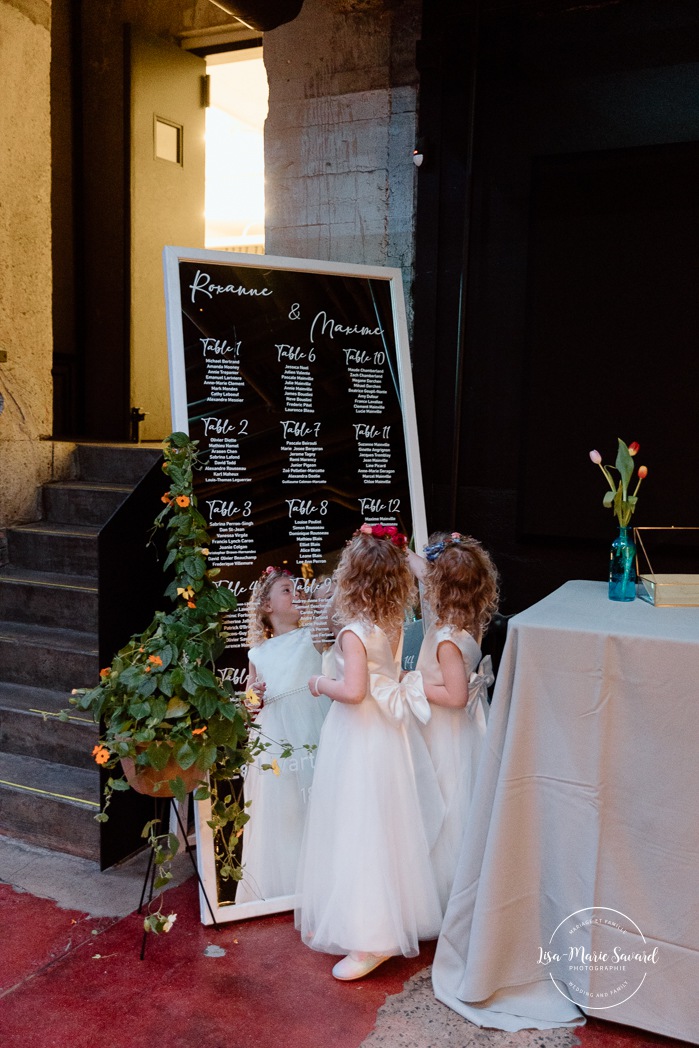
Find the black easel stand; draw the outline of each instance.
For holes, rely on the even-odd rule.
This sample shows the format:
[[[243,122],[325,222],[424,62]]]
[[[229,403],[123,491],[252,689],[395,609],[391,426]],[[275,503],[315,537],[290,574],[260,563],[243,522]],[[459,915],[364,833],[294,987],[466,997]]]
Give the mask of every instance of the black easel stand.
[[[184,840],[186,850],[190,858],[202,894],[206,902],[207,907],[211,915],[213,925],[218,930],[219,926],[216,921],[215,916],[200,876],[193,850],[189,843],[187,831],[181,820],[178,804],[173,803],[173,809]],[[141,914],[149,880],[150,878],[150,887],[148,897],[149,905],[153,897],[156,868],[154,860],[153,849],[150,847],[148,861],[141,895],[137,912]],[[154,797],[154,818],[159,825],[162,821],[162,809],[165,802],[163,798]],[[140,955],[140,960],[144,959],[148,932],[144,929]]]

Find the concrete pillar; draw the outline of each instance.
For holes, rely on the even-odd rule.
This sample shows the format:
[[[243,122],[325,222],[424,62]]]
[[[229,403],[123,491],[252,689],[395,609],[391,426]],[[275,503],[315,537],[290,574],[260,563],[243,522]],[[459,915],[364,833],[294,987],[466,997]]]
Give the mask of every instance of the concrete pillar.
[[[412,276],[416,172],[412,159],[416,128],[417,73],[415,67],[415,43],[420,34],[420,0],[307,0],[295,20],[264,35],[264,56],[270,91],[265,137],[266,253],[276,255],[402,267],[408,292]]]
[[[50,3],[45,0],[0,0],[0,66],[3,76],[3,103],[0,109],[0,351],[0,392],[5,403],[0,417],[0,530],[13,522],[35,519],[39,514],[36,488],[52,474],[54,450],[49,438],[52,426],[51,204],[50,105]]]

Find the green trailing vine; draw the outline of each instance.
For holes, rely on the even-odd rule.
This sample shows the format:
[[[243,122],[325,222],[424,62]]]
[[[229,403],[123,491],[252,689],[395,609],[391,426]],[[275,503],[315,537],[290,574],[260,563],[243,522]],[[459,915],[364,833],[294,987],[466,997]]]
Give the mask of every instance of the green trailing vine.
[[[156,612],[148,628],[130,638],[107,667],[102,668],[97,686],[73,690],[70,704],[102,724],[101,736],[92,753],[97,764],[109,770],[116,769],[122,760],[132,761],[137,771],[149,768],[164,774],[155,784],[155,793],[167,786],[177,800],[184,801],[188,790],[182,775],[164,771],[173,758],[183,772],[192,769],[198,781],[193,799],[211,799],[212,815],[210,824],[217,837],[217,852],[223,855],[219,876],[238,880],[242,874],[236,855],[236,845],[249,816],[243,801],[229,785],[268,745],[253,728],[254,716],[243,695],[217,673],[214,665],[226,646],[225,616],[236,608],[236,598],[228,588],[215,584],[219,570],[208,566],[210,541],[206,522],[198,510],[193,488],[193,474],[199,463],[198,442],[177,431],[165,439],[163,468],[170,485],[162,497],[163,507],[154,521],[154,534],[164,527],[167,532],[165,570],[174,573],[164,595],[173,603],[169,610]],[[156,888],[164,887],[171,877],[170,864],[179,847],[176,836],[156,834],[157,825],[151,821],[142,832],[153,850],[157,871]],[[112,793],[131,788],[123,774],[107,777],[98,821],[106,821]],[[146,930],[166,932],[173,921],[159,910],[146,919]]]

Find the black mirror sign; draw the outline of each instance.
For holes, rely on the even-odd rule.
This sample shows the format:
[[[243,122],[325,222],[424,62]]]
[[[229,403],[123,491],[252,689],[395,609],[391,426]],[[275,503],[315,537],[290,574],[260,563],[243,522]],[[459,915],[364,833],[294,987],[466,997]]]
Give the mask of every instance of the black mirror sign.
[[[362,522],[396,525],[420,546],[427,540],[401,272],[394,269],[166,247],[164,257],[173,426],[198,440],[204,466],[194,484],[199,507],[211,527],[210,565],[220,568],[219,583],[234,590],[239,605],[227,624],[228,646],[217,668],[242,690],[248,673],[248,604],[254,583],[269,565],[287,570],[309,609],[322,604],[323,592],[345,542]],[[293,893],[236,901],[236,882],[223,882],[216,874],[216,847],[203,810],[197,812],[200,873],[218,919],[229,920],[293,907]],[[208,908],[202,904],[202,921],[210,921]]]

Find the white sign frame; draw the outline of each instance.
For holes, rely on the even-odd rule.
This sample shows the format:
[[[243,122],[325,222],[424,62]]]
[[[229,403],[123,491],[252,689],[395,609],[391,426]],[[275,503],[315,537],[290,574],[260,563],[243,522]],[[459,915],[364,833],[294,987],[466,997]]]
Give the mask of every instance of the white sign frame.
[[[173,430],[189,433],[189,421],[179,263],[186,262],[293,271],[303,274],[325,274],[389,282],[398,374],[398,393],[401,410],[413,533],[416,548],[420,550],[427,540],[426,516],[420,459],[402,271],[396,268],[167,246],[163,251],[172,422]],[[296,898],[292,895],[245,903],[219,902],[214,855],[214,837],[208,821],[211,817],[211,802],[207,800],[195,803],[197,863],[201,880],[200,895],[200,911],[202,924],[240,920],[294,909]]]

